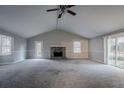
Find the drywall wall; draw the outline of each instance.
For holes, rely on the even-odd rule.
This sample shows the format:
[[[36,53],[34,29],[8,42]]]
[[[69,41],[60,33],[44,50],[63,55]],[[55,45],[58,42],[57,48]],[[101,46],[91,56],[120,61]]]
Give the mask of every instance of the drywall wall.
[[[97,37],[95,38],[94,38],[89,41],[90,43],[90,56],[91,60],[93,60],[99,62],[104,63],[104,41],[103,37]]]
[[[36,58],[35,53],[35,41],[41,41],[43,42],[43,46],[42,57],[40,58],[50,58],[50,47],[53,46],[65,46],[66,48],[66,58],[88,58],[89,53],[88,53],[89,51],[88,46],[89,48],[88,43],[88,39],[82,37],[65,31],[56,30],[58,31],[52,31],[42,34],[32,37],[27,39],[27,50],[28,50],[27,54],[27,58]],[[82,52],[80,53],[73,53],[73,41],[80,41],[81,43],[81,48]]]
[[[124,31],[123,33],[124,29],[121,29],[116,31],[100,36],[89,40],[90,44],[89,42],[90,48],[90,56],[91,60],[92,60],[103,63],[107,64],[107,39],[111,37],[111,38],[120,37],[118,36],[123,36],[124,35]]]
[[[14,62],[18,62],[24,60],[26,57],[26,39],[23,38],[14,34],[7,32],[6,30],[0,29],[0,34],[11,36],[13,38],[12,47],[12,54],[10,55],[4,56],[0,56],[0,64],[6,64]]]

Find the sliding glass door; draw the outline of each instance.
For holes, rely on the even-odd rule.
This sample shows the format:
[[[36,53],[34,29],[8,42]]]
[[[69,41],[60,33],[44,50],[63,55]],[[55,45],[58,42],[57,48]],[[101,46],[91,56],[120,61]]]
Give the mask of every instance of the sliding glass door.
[[[120,37],[118,38],[117,39],[117,54],[116,52],[117,60],[116,65],[119,67],[124,68],[124,37]]]
[[[116,64],[116,39],[114,38],[110,39],[108,39],[108,64],[113,65],[115,66]]]
[[[120,36],[122,37],[109,38],[108,41],[108,45],[107,43],[108,47],[108,64],[122,68],[124,68],[124,36]]]

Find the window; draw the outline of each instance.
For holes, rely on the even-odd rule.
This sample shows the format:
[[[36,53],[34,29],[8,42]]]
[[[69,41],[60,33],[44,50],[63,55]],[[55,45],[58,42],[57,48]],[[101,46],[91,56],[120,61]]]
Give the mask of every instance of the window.
[[[36,49],[36,57],[41,57],[42,55],[42,42],[38,41],[37,40],[35,44],[37,45],[35,45]]]
[[[73,49],[74,53],[81,53],[81,42],[79,41],[74,41],[73,44]]]
[[[12,47],[12,38],[10,36],[2,35],[0,33],[0,55],[11,55]]]

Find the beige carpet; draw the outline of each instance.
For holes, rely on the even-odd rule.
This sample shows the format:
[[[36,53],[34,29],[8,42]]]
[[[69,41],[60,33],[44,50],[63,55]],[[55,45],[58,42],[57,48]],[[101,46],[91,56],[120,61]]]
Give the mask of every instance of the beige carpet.
[[[124,87],[124,69],[117,68],[112,66],[102,64],[90,61],[91,60],[48,60],[44,59],[40,60],[36,59],[38,60],[27,60],[21,63],[20,63],[9,65],[0,66],[0,87],[15,87],[13,88],[20,87],[24,87],[29,88],[33,87],[42,88],[60,87],[62,88],[66,87],[70,88],[73,87],[80,88],[87,87],[94,88],[101,87],[99,88],[108,87]]]

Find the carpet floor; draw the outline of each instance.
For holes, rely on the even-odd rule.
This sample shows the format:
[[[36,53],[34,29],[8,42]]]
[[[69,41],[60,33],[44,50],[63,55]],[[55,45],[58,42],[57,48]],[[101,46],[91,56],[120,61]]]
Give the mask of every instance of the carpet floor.
[[[8,65],[0,66],[0,87],[7,88],[74,88],[72,87],[77,88],[119,88],[124,87],[124,69],[122,69],[111,66],[98,63],[88,60],[56,60],[38,59],[34,59],[30,60],[27,60],[23,62],[10,65]]]

